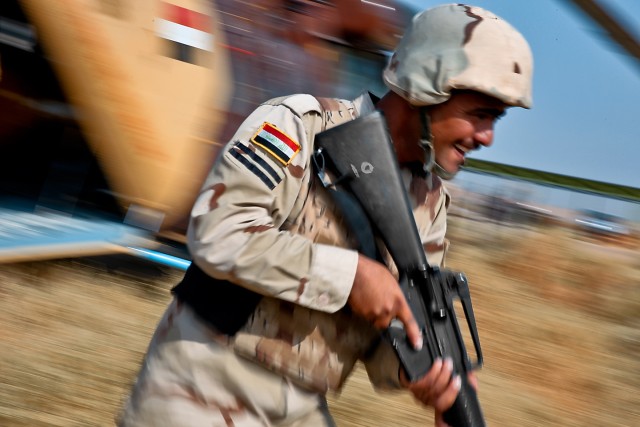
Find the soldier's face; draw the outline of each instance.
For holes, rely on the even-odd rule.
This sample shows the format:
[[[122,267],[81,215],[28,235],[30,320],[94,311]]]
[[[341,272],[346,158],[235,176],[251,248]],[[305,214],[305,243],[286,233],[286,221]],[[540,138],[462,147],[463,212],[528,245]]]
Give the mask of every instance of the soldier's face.
[[[436,162],[447,172],[455,174],[464,163],[466,154],[483,146],[489,147],[493,141],[495,122],[504,114],[506,107],[502,102],[492,97],[475,92],[467,91],[454,92],[447,102],[433,106],[429,110]]]

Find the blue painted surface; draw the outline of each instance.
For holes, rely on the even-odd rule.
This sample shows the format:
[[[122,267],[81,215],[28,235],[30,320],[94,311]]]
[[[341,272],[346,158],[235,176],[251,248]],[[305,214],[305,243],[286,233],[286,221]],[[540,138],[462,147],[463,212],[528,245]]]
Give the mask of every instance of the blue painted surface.
[[[51,213],[39,214],[6,210],[0,212],[0,249],[43,245],[98,241],[116,242],[120,239],[138,233],[132,228],[119,223],[96,219],[80,219]]]
[[[0,260],[4,258],[10,258],[20,253],[27,260],[32,254],[34,258],[55,257],[56,253],[73,251],[90,253],[94,249],[112,244],[118,246],[125,246],[133,244],[136,240],[144,235],[144,231],[135,228],[121,223],[99,218],[80,218],[51,211],[35,212],[7,209],[0,209]]]
[[[113,252],[124,253],[159,264],[186,271],[190,264],[190,260],[164,253],[159,250],[148,249],[140,246],[140,237],[150,237],[147,231],[105,219],[93,217],[80,218],[61,213],[50,211],[37,212],[15,209],[0,209],[0,261],[25,260],[65,257],[69,254],[73,256],[92,255],[96,252],[108,251],[110,244]]]
[[[169,266],[175,268],[183,270],[187,269],[191,263],[191,261],[181,258],[166,254],[156,251],[148,249],[129,247],[132,251],[134,255],[157,263]]]

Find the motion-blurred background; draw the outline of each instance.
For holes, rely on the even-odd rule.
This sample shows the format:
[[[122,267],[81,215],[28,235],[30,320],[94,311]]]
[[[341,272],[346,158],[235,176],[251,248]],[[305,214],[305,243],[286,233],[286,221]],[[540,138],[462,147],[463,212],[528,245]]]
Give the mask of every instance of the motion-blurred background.
[[[410,16],[436,1],[171,0],[65,0],[4,0],[0,5],[0,382],[0,426],[110,426],[135,375],[151,333],[189,259],[184,247],[185,217],[219,146],[228,140],[242,120],[260,101],[294,92],[351,98],[366,90],[383,95],[380,73]],[[638,141],[633,113],[640,91],[638,68],[638,13],[630,0],[509,2],[475,1],[515,24],[531,42],[537,66],[533,110],[512,113],[498,125],[495,147],[470,160],[465,170],[448,185],[452,196],[449,267],[464,271],[469,277],[486,364],[480,375],[480,397],[489,425],[504,426],[640,426],[640,287],[640,183],[634,167]],[[339,426],[417,426],[431,423],[431,414],[402,394],[373,396],[362,371],[357,371],[342,394],[330,399]]]

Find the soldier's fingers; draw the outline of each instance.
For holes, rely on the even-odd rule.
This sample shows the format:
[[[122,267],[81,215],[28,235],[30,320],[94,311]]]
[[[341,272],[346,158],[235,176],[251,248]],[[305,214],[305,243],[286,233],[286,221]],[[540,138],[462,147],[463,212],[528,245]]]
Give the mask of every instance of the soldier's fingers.
[[[409,306],[404,299],[401,302],[400,307],[396,316],[403,324],[409,341],[416,350],[420,350],[423,345],[423,340],[421,332]]]
[[[441,371],[443,362],[441,358],[437,358],[432,365],[432,366],[425,376],[412,383],[408,380],[403,370],[401,371],[400,376],[400,380],[402,385],[412,390],[416,391],[426,389],[430,389],[433,383]]]
[[[453,364],[449,358],[444,361],[441,359],[437,359],[433,364],[428,373],[421,379],[412,386],[412,390],[418,399],[426,405],[429,405],[435,407],[435,402],[443,392],[445,392],[451,381],[451,377],[453,368]]]
[[[413,394],[415,398],[425,405],[433,407],[440,410],[446,410],[453,402],[457,394],[456,385],[451,380],[452,368],[450,364],[446,364],[442,359],[436,359],[428,373],[423,377],[417,381],[410,383],[401,374],[401,381]],[[438,403],[438,399],[443,399],[439,402]]]
[[[447,357],[444,361],[441,369],[438,375],[435,379],[432,385],[431,390],[431,395],[435,398],[445,391],[451,381],[451,377],[453,370],[453,362],[451,358]]]
[[[432,365],[430,369],[423,379],[423,384],[428,386],[430,390],[433,384],[437,379],[441,372],[444,365],[443,359],[437,358]]]
[[[438,411],[443,412],[450,408],[454,403],[460,389],[461,385],[461,379],[459,375],[456,375],[449,383],[445,390],[436,397],[435,398],[432,403],[433,407]]]
[[[391,323],[392,319],[392,317],[388,315],[372,315],[370,319],[372,322],[374,327],[381,330],[388,328]]]

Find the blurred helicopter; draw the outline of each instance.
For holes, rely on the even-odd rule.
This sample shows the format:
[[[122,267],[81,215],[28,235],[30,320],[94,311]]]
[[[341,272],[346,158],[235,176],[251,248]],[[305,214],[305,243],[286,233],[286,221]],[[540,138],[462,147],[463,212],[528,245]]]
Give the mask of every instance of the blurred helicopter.
[[[260,0],[249,2],[230,0],[138,0],[89,0],[4,0],[0,6],[0,150],[0,263],[121,252],[166,250],[166,242],[183,243],[187,214],[220,146],[226,142],[245,116],[263,100],[286,93],[307,92],[325,96],[355,97],[356,91],[381,89],[380,72],[413,11],[402,3],[390,0],[364,2],[357,0],[320,1],[288,0]]]

